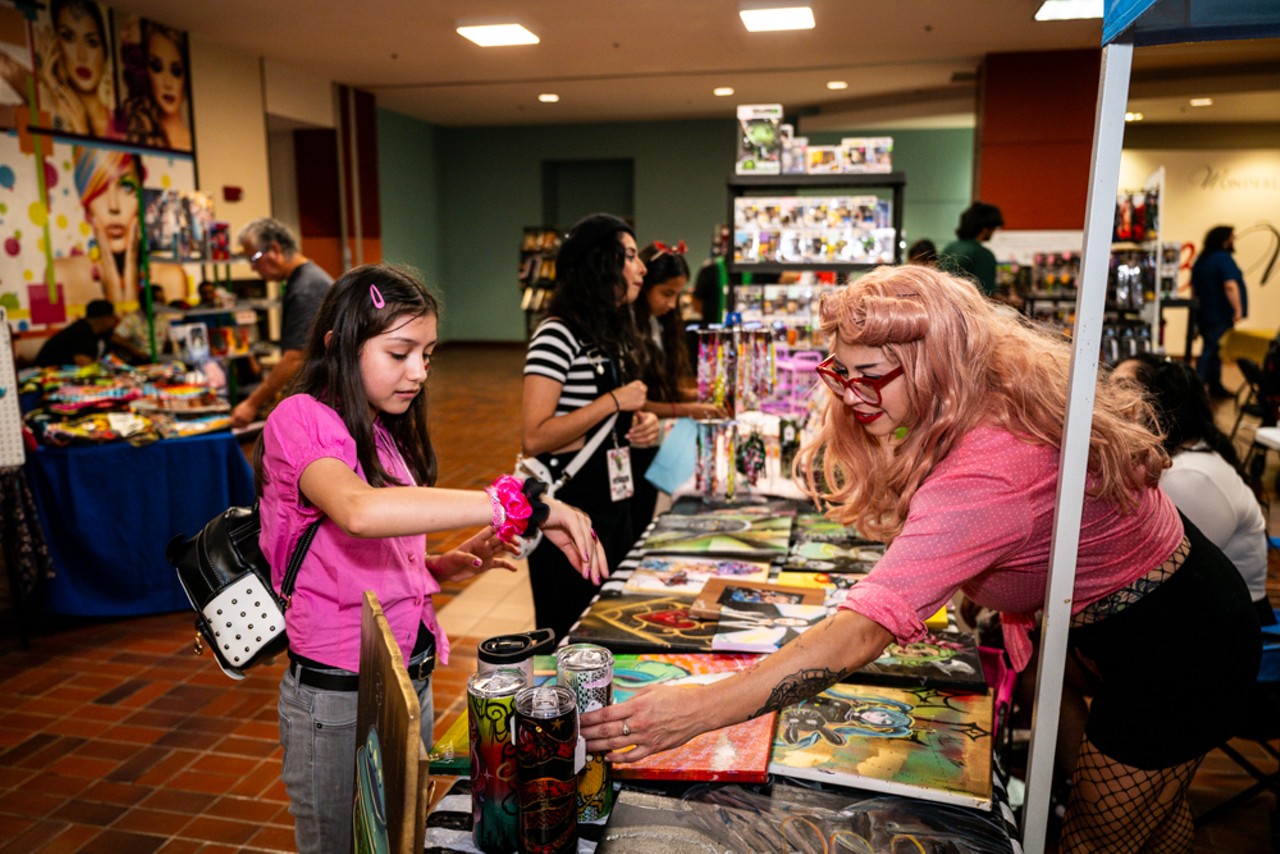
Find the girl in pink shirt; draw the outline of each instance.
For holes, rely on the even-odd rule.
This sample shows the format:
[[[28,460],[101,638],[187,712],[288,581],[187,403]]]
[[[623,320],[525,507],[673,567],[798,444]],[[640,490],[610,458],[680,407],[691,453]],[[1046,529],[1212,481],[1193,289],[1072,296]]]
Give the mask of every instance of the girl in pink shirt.
[[[299,852],[350,850],[362,591],[375,591],[401,649],[422,705],[421,734],[429,742],[433,723],[430,676],[436,656],[447,662],[448,646],[430,599],[443,580],[458,580],[495,567],[516,570],[505,556],[515,537],[539,525],[549,541],[561,548],[574,568],[598,584],[608,569],[587,515],[554,499],[542,500],[539,484],[503,477],[483,492],[435,489],[436,461],[427,430],[426,384],[437,339],[438,303],[420,282],[402,271],[380,265],[352,269],[329,289],[315,320],[302,367],[286,397],[267,419],[255,457],[262,524],[260,543],[278,589],[290,554],[308,529],[320,522],[300,570],[286,618],[291,660],[280,685],[279,713],[284,782],[290,798]],[[459,549],[442,555],[426,554],[426,533],[485,525]]]
[[[890,642],[912,643],[925,633],[922,620],[962,589],[977,603],[1002,611],[1006,643],[1019,670],[1031,657],[1027,631],[1044,602],[1071,352],[1064,341],[989,303],[967,282],[925,266],[881,267],[822,302],[822,323],[833,353],[817,370],[831,394],[817,442],[801,451],[797,469],[807,473],[810,491],[834,507],[832,517],[890,545],[871,573],[851,589],[842,609],[745,673],[717,683],[713,692],[684,686],[654,689],[581,718],[588,751],[610,750],[612,761],[632,761],[681,743],[692,736],[807,699],[876,658]],[[1228,736],[1259,667],[1260,632],[1243,582],[1222,553],[1181,517],[1156,485],[1167,461],[1158,439],[1132,417],[1146,406],[1137,392],[1100,382],[1093,422],[1072,612],[1071,647],[1098,682],[1079,752],[1062,837],[1062,850],[1189,851],[1194,832],[1184,793],[1203,754]],[[1182,693],[1214,697],[1215,719],[1173,713],[1166,698]]]

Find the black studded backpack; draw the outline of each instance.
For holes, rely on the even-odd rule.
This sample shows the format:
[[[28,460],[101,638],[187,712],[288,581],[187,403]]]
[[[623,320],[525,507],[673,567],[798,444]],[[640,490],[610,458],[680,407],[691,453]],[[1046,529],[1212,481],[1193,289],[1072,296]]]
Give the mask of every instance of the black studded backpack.
[[[297,574],[322,519],[309,526],[290,557],[279,595],[272,588],[270,567],[257,542],[261,528],[258,503],[250,507],[232,507],[215,517],[192,540],[180,533],[166,546],[166,558],[176,568],[179,580],[197,614],[195,652],[201,655],[204,645],[210,646],[221,669],[233,679],[244,679],[246,669],[269,662],[287,649],[284,614],[295,586]]]

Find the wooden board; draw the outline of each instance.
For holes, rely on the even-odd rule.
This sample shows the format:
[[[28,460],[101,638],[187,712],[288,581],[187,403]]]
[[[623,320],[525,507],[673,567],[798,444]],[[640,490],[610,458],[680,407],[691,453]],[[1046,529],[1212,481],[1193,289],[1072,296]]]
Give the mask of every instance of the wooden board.
[[[355,851],[419,852],[423,850],[427,804],[427,762],[420,729],[421,708],[399,648],[375,594],[365,590],[362,614],[356,760]]]

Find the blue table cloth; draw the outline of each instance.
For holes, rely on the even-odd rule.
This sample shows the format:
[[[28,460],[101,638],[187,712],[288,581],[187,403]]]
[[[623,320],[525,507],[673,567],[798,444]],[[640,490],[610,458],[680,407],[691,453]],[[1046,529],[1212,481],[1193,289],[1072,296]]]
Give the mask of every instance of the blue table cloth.
[[[179,532],[192,536],[228,506],[253,503],[253,475],[236,438],[227,432],[179,439],[166,439],[141,448],[122,443],[64,448],[43,448],[27,458],[28,475],[57,575],[45,585],[44,606],[47,612],[81,616],[124,616],[185,610],[191,606],[164,554],[168,541]]]

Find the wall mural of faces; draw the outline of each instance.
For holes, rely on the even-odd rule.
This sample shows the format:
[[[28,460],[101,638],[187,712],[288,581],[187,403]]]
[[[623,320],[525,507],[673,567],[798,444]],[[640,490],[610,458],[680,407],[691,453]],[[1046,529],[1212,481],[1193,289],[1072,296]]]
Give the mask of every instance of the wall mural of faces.
[[[117,148],[53,142],[45,149],[45,178],[49,204],[40,199],[34,155],[22,153],[17,135],[0,134],[0,301],[19,330],[59,323],[77,315],[90,300],[106,297],[126,312],[136,305],[139,283],[139,244],[143,226],[137,188],[142,184],[144,196],[160,190],[195,190],[194,164],[190,158],[163,154],[136,154]],[[179,265],[153,258],[151,265],[152,282],[165,288],[167,298],[184,295],[186,278]],[[57,298],[50,301],[46,279],[46,245],[50,251]]]
[[[193,151],[189,63],[186,34],[150,19],[115,12],[94,0],[53,0],[30,20],[14,7],[0,8],[0,127],[14,128],[19,120],[15,108],[26,104],[28,88],[34,86],[38,111],[28,124],[67,134],[178,152]]]

